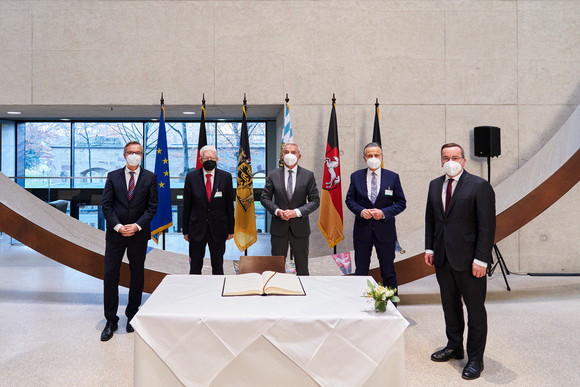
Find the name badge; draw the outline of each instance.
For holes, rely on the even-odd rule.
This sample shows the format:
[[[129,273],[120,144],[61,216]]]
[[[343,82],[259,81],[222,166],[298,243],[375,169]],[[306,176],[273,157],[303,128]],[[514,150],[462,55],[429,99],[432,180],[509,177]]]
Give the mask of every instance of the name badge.
[[[216,191],[215,196],[214,194],[214,198],[221,198],[222,196],[222,192],[220,191]]]
[[[384,191],[385,196],[393,196],[393,190],[389,189],[385,189],[385,193]]]

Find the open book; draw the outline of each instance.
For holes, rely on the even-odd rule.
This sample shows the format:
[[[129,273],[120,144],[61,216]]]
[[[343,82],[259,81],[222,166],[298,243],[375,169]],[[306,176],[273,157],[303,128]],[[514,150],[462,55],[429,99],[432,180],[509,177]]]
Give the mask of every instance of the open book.
[[[293,274],[280,273],[271,271],[266,271],[261,274],[257,273],[251,273],[236,275],[229,275],[225,276],[223,288],[222,292],[222,296],[255,295],[306,295],[299,277]]]

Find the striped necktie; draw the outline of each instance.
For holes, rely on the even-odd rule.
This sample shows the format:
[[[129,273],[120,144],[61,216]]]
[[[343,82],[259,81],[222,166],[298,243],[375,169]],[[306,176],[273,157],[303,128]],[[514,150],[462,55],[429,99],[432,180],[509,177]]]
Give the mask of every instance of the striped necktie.
[[[375,203],[377,196],[378,191],[377,184],[377,176],[375,172],[372,172],[371,185],[371,192],[370,199],[373,204]]]
[[[132,200],[134,193],[135,184],[134,177],[135,172],[129,172],[130,174],[130,178],[128,188],[128,194],[129,200]]]

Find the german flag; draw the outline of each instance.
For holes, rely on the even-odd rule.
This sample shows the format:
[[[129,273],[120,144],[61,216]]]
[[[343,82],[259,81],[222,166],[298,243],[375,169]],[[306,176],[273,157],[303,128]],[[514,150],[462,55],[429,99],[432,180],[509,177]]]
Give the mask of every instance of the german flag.
[[[333,94],[333,102],[330,120],[325,157],[321,201],[319,215],[319,227],[331,248],[343,240],[343,221],[342,200],[341,185],[340,162],[338,134],[335,99]]]
[[[206,114],[205,103],[205,99],[203,96],[202,103],[202,109],[198,141],[197,150],[197,154],[196,169],[199,169],[203,167],[203,163],[201,160],[200,149],[207,145],[207,137],[205,124]]]
[[[378,98],[376,99],[375,108],[375,113],[374,126],[373,131],[372,142],[378,143],[381,147],[382,149],[381,138],[380,130],[379,117],[379,107]],[[381,168],[384,168],[384,162],[385,161],[381,160]]]

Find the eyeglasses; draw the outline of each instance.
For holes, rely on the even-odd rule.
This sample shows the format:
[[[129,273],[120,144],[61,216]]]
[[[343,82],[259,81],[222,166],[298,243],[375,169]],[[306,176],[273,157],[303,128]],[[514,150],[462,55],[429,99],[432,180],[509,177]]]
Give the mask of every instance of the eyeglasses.
[[[454,156],[450,158],[451,157],[445,156],[441,158],[442,160],[442,161],[446,162],[451,160],[452,161],[459,162],[464,158],[459,156]]]
[[[143,152],[129,152],[125,153],[127,156],[134,155],[139,155],[139,156],[143,155]]]
[[[207,158],[201,158],[202,161],[217,161],[217,158],[209,157]]]

